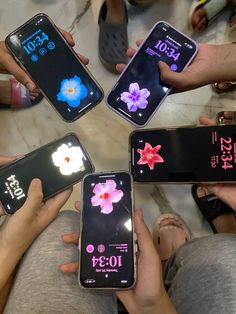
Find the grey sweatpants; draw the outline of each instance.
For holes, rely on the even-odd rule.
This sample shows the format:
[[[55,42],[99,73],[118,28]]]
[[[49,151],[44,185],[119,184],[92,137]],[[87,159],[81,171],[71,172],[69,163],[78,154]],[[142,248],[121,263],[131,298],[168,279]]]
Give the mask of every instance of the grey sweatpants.
[[[61,240],[62,233],[78,232],[79,220],[79,214],[72,211],[63,211],[58,217],[36,240],[29,249],[20,266],[4,312],[10,314],[53,314],[62,313],[67,314],[80,313],[97,314],[116,313],[116,299],[112,293],[104,292],[92,292],[79,288],[76,274],[62,274],[57,270],[59,263],[74,262],[78,261],[78,251],[76,245],[65,245]],[[236,313],[236,235],[224,234],[219,234],[194,240],[181,247],[171,258],[168,263],[164,274],[166,287],[173,302],[179,314],[229,314]]]

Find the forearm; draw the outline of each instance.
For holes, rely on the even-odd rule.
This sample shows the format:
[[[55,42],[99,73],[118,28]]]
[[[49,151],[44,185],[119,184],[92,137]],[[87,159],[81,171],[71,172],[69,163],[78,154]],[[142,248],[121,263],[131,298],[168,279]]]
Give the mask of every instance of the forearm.
[[[17,250],[14,251],[8,248],[4,248],[0,246],[0,293],[1,293],[7,284],[15,270],[22,256],[22,253],[17,251]]]
[[[10,291],[15,277],[16,269],[17,269],[16,267],[14,271],[11,275],[8,280],[6,284],[0,291],[0,313],[3,313],[4,308],[6,304]]]
[[[236,81],[236,43],[232,43],[230,44],[217,45],[216,48],[216,60],[218,60],[216,63],[215,71],[216,79],[215,81],[219,82],[228,81]]]
[[[168,295],[166,292],[163,292],[163,295],[158,298],[156,303],[154,304],[150,304],[150,306],[145,306],[145,308],[143,308],[141,307],[139,311],[130,314],[144,314],[142,313],[149,314],[154,314],[152,313],[161,314],[177,314],[177,312]]]

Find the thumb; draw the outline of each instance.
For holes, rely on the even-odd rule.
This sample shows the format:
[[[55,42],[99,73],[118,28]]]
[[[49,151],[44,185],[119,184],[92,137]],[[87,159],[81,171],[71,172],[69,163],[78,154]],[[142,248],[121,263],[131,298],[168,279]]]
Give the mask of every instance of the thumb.
[[[171,70],[169,66],[164,62],[163,61],[159,61],[158,64],[159,70],[160,68],[161,79],[166,83],[172,86],[175,84],[178,79],[178,77],[179,73],[177,73]]]
[[[34,211],[39,208],[43,200],[42,184],[40,179],[36,178],[34,178],[31,182],[28,190],[28,194],[25,204],[24,202],[23,208],[25,208],[25,210]]]
[[[140,254],[142,256],[154,256],[151,254],[157,254],[156,250],[154,246],[151,234],[144,221],[143,216],[141,209],[136,209],[134,217],[134,227],[137,238],[138,245]]]

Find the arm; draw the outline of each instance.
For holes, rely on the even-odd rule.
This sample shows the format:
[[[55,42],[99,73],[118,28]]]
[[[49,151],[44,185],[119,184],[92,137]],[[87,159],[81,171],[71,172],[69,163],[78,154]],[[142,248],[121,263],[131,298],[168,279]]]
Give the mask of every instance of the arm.
[[[0,236],[0,299],[3,306],[6,301],[9,290],[14,277],[14,273],[22,256],[34,240],[56,217],[59,211],[71,194],[71,190],[67,190],[51,198],[45,202],[43,202],[42,186],[40,179],[33,179],[29,187],[27,200],[21,208],[12,215],[1,231]]]
[[[229,81],[236,81],[236,64],[235,60],[236,52],[236,44],[230,44],[215,45],[205,44],[198,44],[198,53],[190,65],[186,69],[181,72],[175,72],[171,71],[168,65],[161,61],[158,64],[161,74],[161,79],[166,83],[174,87],[175,91],[185,91],[197,88],[211,83]],[[135,51],[134,49],[128,48],[127,54],[130,58],[134,55]],[[117,64],[117,71],[122,72],[126,65],[122,64]],[[136,41],[138,47],[143,41]]]
[[[134,216],[134,225],[139,249],[137,261],[137,280],[133,289],[125,291],[117,291],[116,293],[118,297],[122,302],[130,314],[151,314],[155,313],[162,314],[175,314],[177,313],[165,289],[162,277],[162,265],[158,254],[154,246],[151,235],[144,221],[141,209],[136,209]]]

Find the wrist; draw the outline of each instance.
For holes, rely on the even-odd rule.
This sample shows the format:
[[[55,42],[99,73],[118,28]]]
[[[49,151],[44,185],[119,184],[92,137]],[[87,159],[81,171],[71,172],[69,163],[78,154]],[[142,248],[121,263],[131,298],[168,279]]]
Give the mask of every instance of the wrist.
[[[216,45],[216,60],[218,60],[218,62],[216,65],[216,69],[217,73],[216,78],[218,79],[214,80],[218,82],[229,81],[236,81],[236,64],[235,60],[236,50],[236,44],[234,43],[230,43],[228,44]]]

